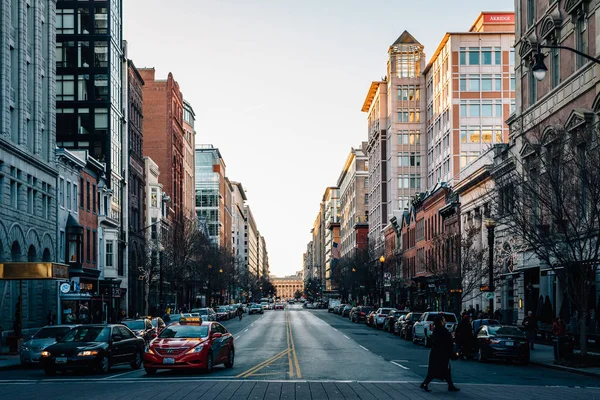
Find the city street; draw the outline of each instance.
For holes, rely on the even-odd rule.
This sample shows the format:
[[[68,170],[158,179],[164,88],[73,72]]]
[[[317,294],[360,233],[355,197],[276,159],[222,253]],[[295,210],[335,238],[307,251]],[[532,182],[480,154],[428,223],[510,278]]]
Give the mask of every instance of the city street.
[[[234,319],[223,324],[235,335],[236,361],[234,369],[226,369],[222,366],[216,367],[212,374],[161,372],[152,377],[147,377],[143,369],[133,371],[126,367],[114,367],[107,376],[66,373],[49,379],[39,369],[18,369],[0,372],[0,382],[7,399],[54,398],[82,398],[84,389],[86,399],[135,398],[177,399],[182,398],[300,398],[393,398],[425,394],[418,389],[418,384],[426,373],[429,350],[389,334],[329,313],[325,310],[305,310],[296,304],[283,311],[266,311],[264,315],[245,315],[242,321]],[[483,364],[472,361],[452,362],[454,380],[463,390],[459,395],[464,397],[470,394],[479,398],[496,397],[498,390],[517,399],[526,393],[528,398],[562,395],[571,397],[600,398],[600,383],[589,377],[537,367],[497,362]],[[434,384],[432,395],[457,396],[448,394],[445,385]]]

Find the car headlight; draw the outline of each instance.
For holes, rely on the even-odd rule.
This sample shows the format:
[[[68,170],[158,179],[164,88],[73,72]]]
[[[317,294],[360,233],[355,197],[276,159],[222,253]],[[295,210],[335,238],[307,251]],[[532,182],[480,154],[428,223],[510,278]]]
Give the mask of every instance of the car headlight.
[[[145,353],[152,354],[154,354],[154,352],[149,346],[145,346]]]
[[[85,351],[82,351],[77,354],[78,357],[85,357],[94,356],[98,354],[98,350],[89,350]]]
[[[41,357],[50,357],[51,355],[49,351],[42,351],[41,353]]]
[[[200,352],[203,350],[204,344],[200,344],[198,345],[187,352],[187,354],[199,353]]]

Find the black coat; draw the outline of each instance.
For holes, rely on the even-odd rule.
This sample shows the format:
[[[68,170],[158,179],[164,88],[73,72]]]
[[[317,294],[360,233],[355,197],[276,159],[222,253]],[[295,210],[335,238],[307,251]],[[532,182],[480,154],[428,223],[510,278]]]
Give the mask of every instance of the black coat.
[[[428,376],[434,379],[445,380],[451,378],[450,363],[451,354],[454,350],[452,337],[449,331],[445,327],[435,328],[432,334],[432,349],[429,357]]]
[[[456,330],[456,343],[463,345],[469,345],[472,343],[474,335],[471,324],[468,318],[461,320],[458,324]]]

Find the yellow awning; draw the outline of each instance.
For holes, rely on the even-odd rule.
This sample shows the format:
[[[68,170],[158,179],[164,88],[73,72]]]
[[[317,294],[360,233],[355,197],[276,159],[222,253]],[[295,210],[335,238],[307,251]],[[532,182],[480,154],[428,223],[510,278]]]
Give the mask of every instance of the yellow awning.
[[[48,262],[8,262],[4,263],[0,263],[0,280],[27,280],[50,279],[68,279],[69,275],[68,270],[68,265]]]

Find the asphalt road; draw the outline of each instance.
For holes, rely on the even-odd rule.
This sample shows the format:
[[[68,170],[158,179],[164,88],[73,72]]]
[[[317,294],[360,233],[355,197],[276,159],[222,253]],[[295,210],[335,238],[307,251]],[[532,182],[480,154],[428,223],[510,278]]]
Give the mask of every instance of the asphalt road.
[[[40,369],[21,369],[0,371],[0,384],[4,394],[17,393],[20,398],[83,398],[80,391],[65,392],[71,382],[87,388],[98,387],[106,394],[105,398],[126,398],[120,390],[139,390],[152,393],[153,388],[179,387],[192,383],[214,391],[217,386],[207,386],[201,382],[223,382],[225,393],[233,387],[244,388],[250,385],[253,389],[279,387],[279,396],[283,396],[285,382],[308,383],[321,382],[327,391],[326,383],[345,384],[360,384],[360,391],[373,384],[406,385],[416,388],[426,373],[429,350],[389,334],[329,313],[325,310],[305,310],[295,305],[283,311],[268,310],[264,315],[245,315],[242,321],[235,319],[223,323],[235,336],[236,360],[233,370],[218,365],[211,374],[162,371],[151,377],[146,376],[143,370],[132,370],[125,366],[114,367],[108,375],[92,375],[68,373],[47,379]],[[457,361],[452,363],[453,377],[458,386],[477,388],[483,387],[530,390],[536,387],[546,390],[555,387],[567,390],[574,387],[591,388],[594,394],[600,394],[600,382],[588,377],[531,365],[527,366],[498,362],[482,364],[475,361]],[[266,386],[256,386],[257,382],[265,382]],[[256,398],[272,398],[260,394]],[[309,394],[307,398],[321,398],[314,395]]]

